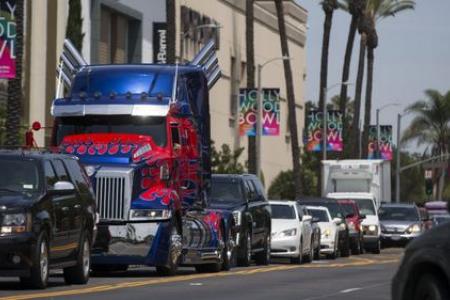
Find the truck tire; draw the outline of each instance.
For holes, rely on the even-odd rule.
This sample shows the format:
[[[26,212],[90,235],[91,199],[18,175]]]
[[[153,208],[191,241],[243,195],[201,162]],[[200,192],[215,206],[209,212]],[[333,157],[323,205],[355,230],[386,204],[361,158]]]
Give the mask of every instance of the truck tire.
[[[20,277],[21,284],[28,288],[41,289],[46,288],[48,282],[49,272],[49,251],[48,244],[49,246],[47,235],[44,231],[39,236],[36,244],[36,248],[34,249],[32,266],[30,270],[30,277]]]
[[[271,234],[272,233],[268,232],[265,237],[264,250],[260,252],[258,252],[255,256],[255,260],[257,265],[268,265],[270,264],[271,250]]]
[[[66,268],[63,271],[64,279],[67,284],[85,284],[89,281],[90,264],[91,260],[90,259],[90,255],[91,249],[89,236],[90,235],[86,232],[81,235],[77,257],[77,263],[75,266]]]
[[[249,230],[248,230],[246,234],[245,240],[242,246],[241,247],[240,252],[238,258],[238,266],[246,267],[250,266],[251,260],[251,244],[252,246],[251,239],[251,234]]]
[[[439,278],[431,274],[426,274],[421,276],[415,289],[414,296],[413,300],[442,300],[449,299],[449,295],[448,291],[445,286],[445,283]]]
[[[181,249],[179,249],[177,243],[180,241],[175,241],[175,239],[179,238],[181,234],[180,229],[180,225],[178,224],[178,220],[174,217],[171,222],[172,224],[170,239],[169,252],[167,261],[166,265],[156,266],[156,271],[159,276],[172,276],[176,274],[178,267],[180,257],[181,253]]]

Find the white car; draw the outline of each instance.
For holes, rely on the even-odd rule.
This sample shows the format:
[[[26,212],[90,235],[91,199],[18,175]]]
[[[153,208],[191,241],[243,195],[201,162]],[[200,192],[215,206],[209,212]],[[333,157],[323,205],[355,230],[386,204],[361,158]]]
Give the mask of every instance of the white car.
[[[271,251],[271,257],[279,257],[290,258],[292,263],[312,262],[314,254],[314,248],[312,244],[312,236],[313,232],[311,224],[313,218],[309,215],[304,215],[300,206],[296,201],[269,201],[272,212],[272,228]]]
[[[330,214],[328,208],[321,206],[307,206],[306,208],[313,219],[316,219],[321,231],[321,237],[320,241],[321,247],[320,253],[326,255],[330,258],[335,259],[338,253],[338,244],[339,232],[337,224],[341,222],[340,218],[333,220]]]

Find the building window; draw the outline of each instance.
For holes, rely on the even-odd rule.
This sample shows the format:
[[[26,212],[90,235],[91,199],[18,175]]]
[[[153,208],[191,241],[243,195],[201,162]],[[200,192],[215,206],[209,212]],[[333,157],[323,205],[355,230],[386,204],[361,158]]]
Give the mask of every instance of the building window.
[[[136,55],[137,47],[139,47],[138,40],[136,37],[136,27],[139,32],[140,21],[131,17],[102,5],[100,11],[100,35],[98,51],[98,63],[103,64],[115,64],[136,62]]]

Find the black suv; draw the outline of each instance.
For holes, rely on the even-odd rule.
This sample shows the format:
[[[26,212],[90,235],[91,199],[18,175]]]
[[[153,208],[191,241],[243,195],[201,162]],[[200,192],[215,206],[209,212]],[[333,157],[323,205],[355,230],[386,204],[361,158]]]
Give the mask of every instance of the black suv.
[[[253,175],[236,175],[213,175],[212,180],[211,193],[209,197],[209,205],[211,208],[227,210],[233,213],[235,222],[236,236],[236,256],[238,265],[243,266],[249,266],[253,255],[256,263],[264,265],[270,263],[271,218],[271,212],[269,204],[266,199],[263,186],[257,177]]]
[[[24,285],[34,288],[46,288],[50,269],[63,269],[65,281],[72,284],[84,284],[89,280],[90,258],[91,246],[96,234],[96,210],[94,194],[86,174],[76,158],[64,155],[17,151],[0,150],[0,276],[19,276]]]

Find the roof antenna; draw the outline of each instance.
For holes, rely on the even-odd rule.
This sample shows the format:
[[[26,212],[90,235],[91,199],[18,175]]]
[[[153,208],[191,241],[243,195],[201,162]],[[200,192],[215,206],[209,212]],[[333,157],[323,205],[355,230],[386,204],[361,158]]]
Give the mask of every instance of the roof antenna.
[[[179,65],[180,64],[176,63],[175,73],[173,87],[172,93],[172,97],[171,101],[172,103],[175,102],[176,98],[176,94],[178,81],[178,73]]]

